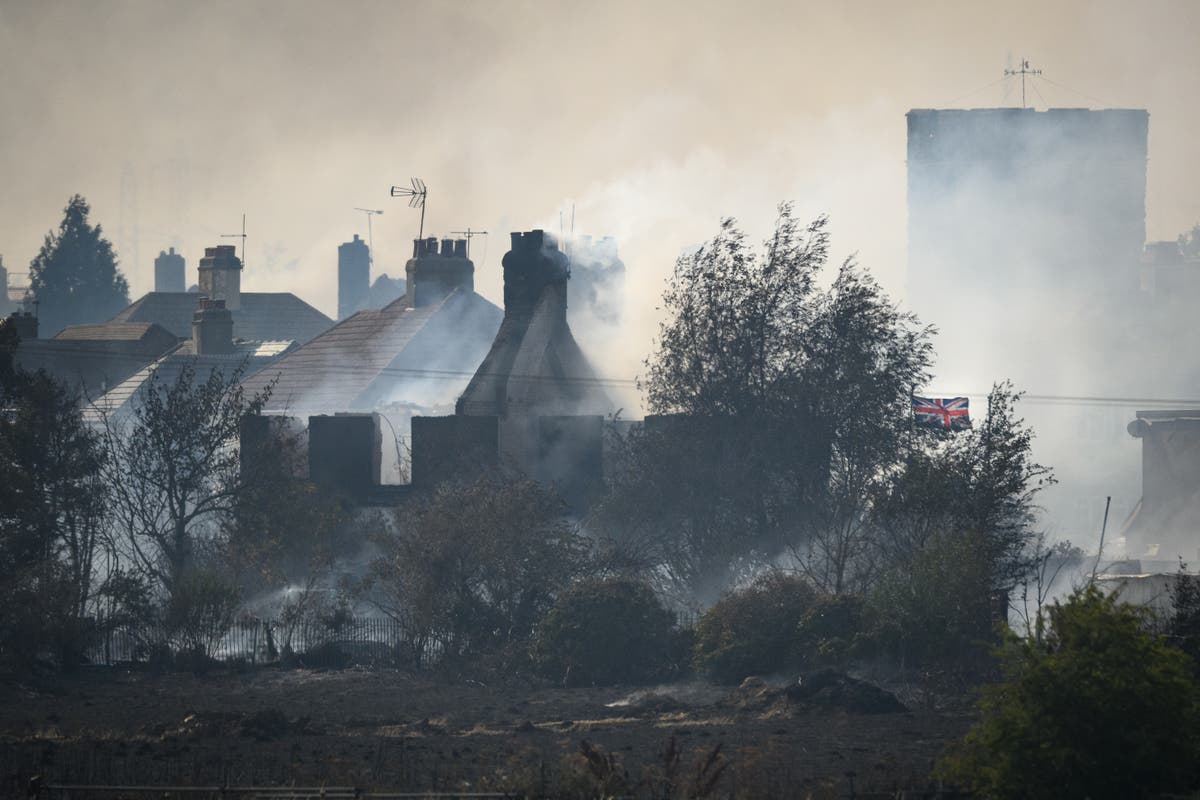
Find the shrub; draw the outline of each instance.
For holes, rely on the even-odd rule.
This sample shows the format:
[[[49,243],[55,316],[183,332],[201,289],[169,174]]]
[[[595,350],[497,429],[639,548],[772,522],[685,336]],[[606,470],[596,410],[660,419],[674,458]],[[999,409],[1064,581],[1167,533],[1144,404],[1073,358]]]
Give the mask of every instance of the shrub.
[[[533,651],[535,665],[544,675],[561,678],[566,685],[608,685],[618,683],[640,683],[668,678],[677,670],[683,654],[678,646],[681,637],[675,628],[674,615],[666,609],[650,587],[641,581],[624,578],[583,580],[562,593],[537,628]]]
[[[1175,645],[1192,658],[1194,667],[1200,668],[1200,577],[1186,573],[1186,565],[1181,563],[1180,568],[1170,592],[1172,612],[1166,621],[1167,631]]]
[[[189,654],[194,671],[200,671],[208,665],[222,639],[234,623],[239,601],[235,587],[213,568],[198,567],[186,571],[175,584],[164,611],[164,624],[171,638],[183,652]]]
[[[884,576],[868,598],[870,638],[882,654],[889,655],[904,666],[940,667],[975,672],[990,665],[989,650],[994,644],[992,574],[985,554],[983,537],[970,533],[937,535],[907,562],[897,566]]]
[[[747,587],[727,593],[701,617],[696,631],[695,665],[721,683],[737,683],[749,675],[771,673],[785,668],[802,666],[806,660],[802,631],[804,621],[818,604],[818,594],[800,577],[777,571],[763,574]]]
[[[492,475],[468,485],[444,485],[422,502],[396,511],[391,515],[392,529],[373,537],[381,553],[371,563],[368,579],[357,589],[362,597],[388,616],[408,620],[416,650],[421,653],[430,641],[440,641],[446,659],[456,659],[477,668],[490,664],[509,673],[524,666],[535,627],[553,605],[556,595],[587,570],[590,543],[564,516],[564,506],[554,493],[532,480],[503,480]]]
[[[843,666],[848,659],[860,654],[866,644],[863,630],[864,607],[860,597],[848,595],[819,597],[815,603],[805,614],[799,626],[800,665],[807,667],[822,665]]]
[[[981,719],[939,766],[940,775],[990,798],[1139,797],[1195,790],[1200,751],[1200,692],[1191,677],[1189,658],[1144,629],[1144,613],[1090,587],[1049,608],[1043,640],[1010,638],[1001,648],[1005,680],[986,688],[980,701]]]

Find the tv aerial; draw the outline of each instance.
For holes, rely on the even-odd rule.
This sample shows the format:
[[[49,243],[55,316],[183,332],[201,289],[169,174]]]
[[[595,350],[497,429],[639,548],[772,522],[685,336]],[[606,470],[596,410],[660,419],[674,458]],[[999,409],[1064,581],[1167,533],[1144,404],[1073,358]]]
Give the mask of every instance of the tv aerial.
[[[488,236],[488,231],[473,230],[468,226],[466,230],[460,231],[452,231],[450,235],[463,235],[466,241],[466,255],[469,260],[470,257],[471,239],[477,236]]]
[[[383,210],[370,209],[355,207],[354,210],[362,212],[366,215],[368,224],[369,265],[373,265],[373,260],[374,253],[372,227],[371,221],[374,216],[384,214]]]
[[[247,237],[246,230],[246,216],[243,212],[242,219],[242,230],[240,234],[236,233],[232,234],[221,234],[221,238],[241,238],[242,251],[241,258],[243,270],[246,265],[246,241]]]
[[[1022,58],[1020,69],[1004,69],[1004,78],[1020,75],[1021,79],[1022,108],[1026,108],[1026,95],[1025,90],[1026,76],[1042,76],[1042,70],[1038,69],[1031,69],[1029,60]]]
[[[409,197],[409,207],[421,209],[420,225],[418,238],[423,240],[423,225],[425,213],[427,190],[425,183],[420,178],[410,178],[411,188],[393,185],[390,190],[390,197]]]

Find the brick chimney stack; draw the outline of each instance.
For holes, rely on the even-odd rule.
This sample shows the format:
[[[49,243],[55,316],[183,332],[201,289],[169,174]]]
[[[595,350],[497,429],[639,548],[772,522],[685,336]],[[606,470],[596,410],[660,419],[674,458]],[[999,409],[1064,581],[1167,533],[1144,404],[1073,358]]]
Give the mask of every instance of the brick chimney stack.
[[[431,237],[414,241],[413,257],[406,263],[407,297],[410,307],[416,308],[439,302],[460,287],[473,292],[474,265],[466,256],[466,239],[447,239],[441,240],[440,252],[438,239]]]
[[[212,300],[223,301],[228,311],[236,311],[240,309],[240,279],[242,264],[236,256],[235,245],[219,245],[215,247],[205,248],[205,255],[199,262],[199,292]]]
[[[511,237],[511,249],[502,259],[504,283],[504,307],[506,316],[529,316],[546,289],[553,289],[558,302],[554,312],[566,318],[566,293],[570,272],[567,258],[558,248],[557,243],[552,236],[539,229],[526,232],[512,232]]]
[[[206,355],[229,354],[234,353],[233,340],[233,322],[231,312],[227,309],[224,301],[211,299],[201,295],[198,307],[193,316],[193,350],[195,355]]]

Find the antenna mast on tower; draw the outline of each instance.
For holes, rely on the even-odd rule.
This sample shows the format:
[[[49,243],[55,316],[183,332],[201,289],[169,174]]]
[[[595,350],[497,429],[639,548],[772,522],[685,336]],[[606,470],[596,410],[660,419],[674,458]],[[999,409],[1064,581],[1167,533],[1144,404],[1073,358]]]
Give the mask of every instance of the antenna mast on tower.
[[[1004,77],[1021,75],[1022,99],[1022,108],[1026,108],[1026,100],[1025,85],[1026,75],[1031,75],[1038,76],[1042,75],[1042,70],[1038,69],[1030,69],[1030,62],[1026,59],[1022,59],[1020,70],[1008,69],[1004,69]]]
[[[246,233],[246,216],[243,212],[242,219],[242,232],[239,234],[221,234],[222,238],[241,238],[242,242],[242,252],[241,258],[243,270],[246,266],[246,257],[245,250],[247,234]]]

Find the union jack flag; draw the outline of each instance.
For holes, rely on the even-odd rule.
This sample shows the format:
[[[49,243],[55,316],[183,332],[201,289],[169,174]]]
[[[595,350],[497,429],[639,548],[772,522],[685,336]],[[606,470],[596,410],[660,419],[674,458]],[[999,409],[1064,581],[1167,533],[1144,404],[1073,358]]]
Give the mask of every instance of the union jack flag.
[[[929,398],[913,396],[912,401],[915,420],[919,425],[948,430],[959,430],[971,428],[967,397],[944,398]]]

